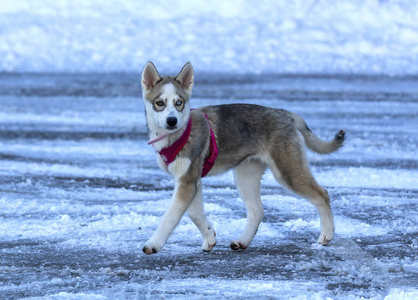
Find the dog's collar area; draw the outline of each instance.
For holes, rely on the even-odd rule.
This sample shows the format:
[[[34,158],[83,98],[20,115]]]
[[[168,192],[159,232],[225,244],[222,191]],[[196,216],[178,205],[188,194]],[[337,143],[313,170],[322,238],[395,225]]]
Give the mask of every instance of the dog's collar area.
[[[192,124],[191,118],[190,117],[187,126],[185,130],[178,140],[177,140],[171,145],[170,146],[159,151],[159,153],[161,157],[167,165],[173,162],[178,154],[187,142],[190,135]],[[166,138],[162,136],[161,135],[160,140],[164,138]],[[169,135],[168,133],[167,136]]]
[[[151,145],[157,142],[162,140],[172,134],[173,133],[169,133],[162,135],[159,137],[155,139],[148,142],[148,143],[146,144]]]
[[[164,139],[169,136],[173,134],[175,132],[169,132],[171,133],[164,134],[159,137],[155,138],[157,139],[152,140],[147,143],[149,145],[151,145]],[[191,129],[191,119],[189,119],[190,127],[190,131]],[[183,136],[188,129],[186,127],[186,131],[183,134]],[[189,123],[188,126],[189,128]],[[182,138],[181,136],[180,139]],[[190,135],[190,132],[189,133]]]
[[[191,118],[190,118],[187,126],[181,137],[170,146],[159,151],[160,156],[166,164],[167,166],[173,162],[176,158],[178,154],[182,149],[187,142],[190,135],[192,125]],[[214,133],[211,126],[209,122],[208,115],[204,114],[207,120],[209,126],[210,132],[210,155],[205,159],[201,175],[202,178],[206,176],[212,168],[219,153]],[[171,134],[165,134],[149,142],[148,144],[153,144],[165,138]]]

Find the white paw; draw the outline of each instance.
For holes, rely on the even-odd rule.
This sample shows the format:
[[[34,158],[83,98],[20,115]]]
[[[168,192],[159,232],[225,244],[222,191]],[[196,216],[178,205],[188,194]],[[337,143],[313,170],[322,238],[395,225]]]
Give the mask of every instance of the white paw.
[[[142,252],[148,255],[153,254],[155,254],[159,252],[163,247],[163,245],[158,245],[154,243],[147,241],[142,249]]]
[[[333,239],[334,235],[335,234],[331,231],[327,232],[321,232],[321,234],[317,242],[317,243],[321,244],[325,246],[326,245]]]
[[[217,233],[213,232],[213,236],[211,238],[204,240],[204,241],[202,245],[202,251],[207,252],[208,252],[212,251],[215,246],[217,242],[215,237]]]
[[[158,250],[154,247],[144,246],[142,249],[142,251],[143,253],[148,255],[153,254],[159,253],[158,252]]]
[[[232,242],[231,241],[230,248],[233,250],[245,250],[248,246],[248,245],[240,241],[237,240]]]

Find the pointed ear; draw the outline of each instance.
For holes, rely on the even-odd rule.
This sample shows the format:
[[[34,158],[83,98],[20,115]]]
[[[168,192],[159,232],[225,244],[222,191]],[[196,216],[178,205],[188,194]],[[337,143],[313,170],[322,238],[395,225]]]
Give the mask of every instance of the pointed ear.
[[[157,82],[161,80],[161,78],[158,73],[158,72],[152,62],[148,62],[145,66],[142,72],[142,81],[141,79],[142,88],[147,91],[148,90],[154,87]]]
[[[179,74],[177,75],[175,79],[186,89],[188,93],[191,93],[194,83],[194,71],[192,66],[190,62],[187,62],[183,67]]]

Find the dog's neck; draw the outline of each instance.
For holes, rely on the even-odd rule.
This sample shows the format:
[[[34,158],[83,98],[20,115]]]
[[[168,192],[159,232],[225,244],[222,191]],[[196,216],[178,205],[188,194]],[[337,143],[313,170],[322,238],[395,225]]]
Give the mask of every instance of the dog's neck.
[[[153,140],[150,141],[146,144],[151,145],[157,142],[162,140],[172,134],[173,133],[166,133],[168,134],[164,134],[158,137]]]
[[[170,146],[178,141],[188,137],[190,133],[191,129],[191,118],[189,118],[189,120],[186,124],[186,125],[181,128],[180,129],[173,132],[164,133],[160,134],[156,131],[155,132],[151,132],[150,137],[154,137],[155,138],[151,140],[147,143],[150,145],[153,145],[156,151],[158,152],[165,148],[169,147]]]

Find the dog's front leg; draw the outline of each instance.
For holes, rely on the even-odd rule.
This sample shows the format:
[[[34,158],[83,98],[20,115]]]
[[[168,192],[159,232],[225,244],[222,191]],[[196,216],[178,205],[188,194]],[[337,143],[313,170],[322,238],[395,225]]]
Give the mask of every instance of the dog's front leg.
[[[145,254],[150,254],[157,253],[162,249],[170,235],[172,233],[189,206],[196,194],[197,190],[197,185],[199,178],[194,179],[194,176],[185,176],[189,169],[191,162],[189,159],[183,158],[178,158],[169,166],[169,170],[176,180],[176,185],[171,202],[167,210],[164,214],[158,226],[156,231],[145,244],[142,250]]]
[[[146,243],[142,250],[146,254],[151,254],[159,252],[163,247],[171,234],[172,233],[189,206],[196,192],[196,186],[193,184],[187,184],[180,182],[176,185],[172,200],[167,210],[164,214],[160,222],[156,231]]]

